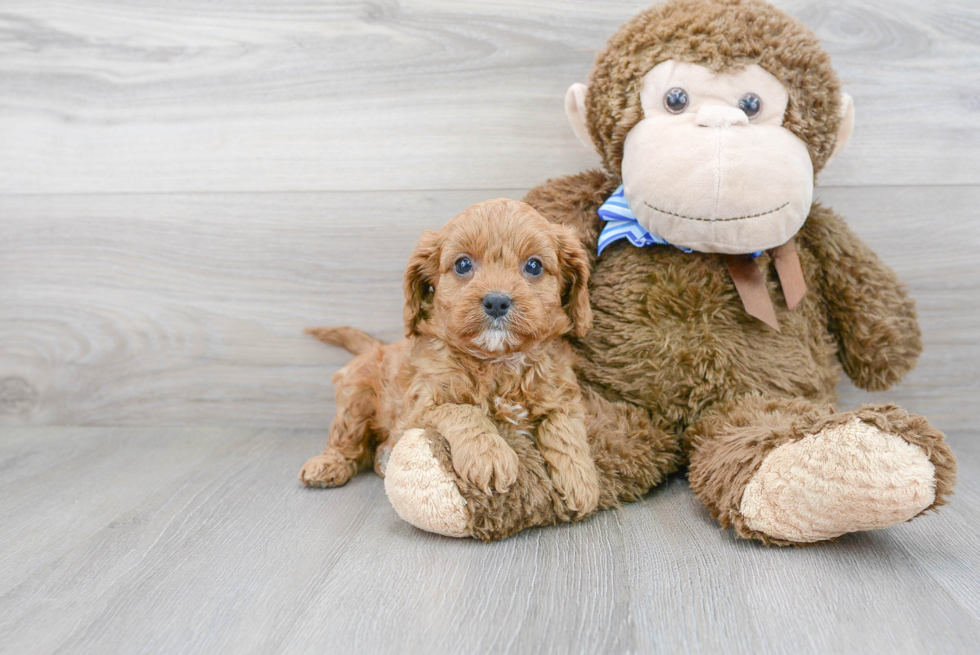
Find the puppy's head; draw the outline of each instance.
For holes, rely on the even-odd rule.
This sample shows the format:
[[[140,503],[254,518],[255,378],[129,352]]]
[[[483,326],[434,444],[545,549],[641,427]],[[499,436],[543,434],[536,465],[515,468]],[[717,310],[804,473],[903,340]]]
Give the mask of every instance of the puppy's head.
[[[591,327],[592,317],[588,294],[589,259],[572,230],[548,221],[530,206],[514,200],[497,199],[472,206],[448,222],[439,232],[425,232],[410,260],[405,277],[405,331],[408,336],[427,334],[481,357],[489,358],[522,351],[537,343],[567,333],[583,337]]]

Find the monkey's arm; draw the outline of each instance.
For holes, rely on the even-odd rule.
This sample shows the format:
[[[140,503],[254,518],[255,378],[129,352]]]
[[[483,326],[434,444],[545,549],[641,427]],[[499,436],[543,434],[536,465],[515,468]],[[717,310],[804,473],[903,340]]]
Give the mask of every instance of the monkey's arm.
[[[801,236],[818,258],[821,271],[820,290],[828,311],[830,327],[837,337],[839,357],[845,371],[858,387],[873,391],[884,390],[896,383],[913,368],[922,349],[921,334],[913,301],[893,271],[886,265],[830,210],[814,204]]]
[[[528,192],[523,200],[529,204],[550,220],[571,227],[580,239],[585,250],[594,258],[601,224],[596,210],[612,195],[619,183],[600,170],[593,170],[573,175],[549,180]]]

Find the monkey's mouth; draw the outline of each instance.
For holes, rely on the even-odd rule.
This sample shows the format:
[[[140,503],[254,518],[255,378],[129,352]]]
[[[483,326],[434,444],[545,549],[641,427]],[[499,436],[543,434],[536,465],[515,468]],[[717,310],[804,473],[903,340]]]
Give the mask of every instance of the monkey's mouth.
[[[722,222],[730,222],[757,218],[775,213],[780,211],[788,206],[791,203],[788,201],[773,209],[755,214],[726,218],[711,218],[687,216],[655,207],[644,200],[644,204],[651,209],[660,213],[686,220],[715,223]]]

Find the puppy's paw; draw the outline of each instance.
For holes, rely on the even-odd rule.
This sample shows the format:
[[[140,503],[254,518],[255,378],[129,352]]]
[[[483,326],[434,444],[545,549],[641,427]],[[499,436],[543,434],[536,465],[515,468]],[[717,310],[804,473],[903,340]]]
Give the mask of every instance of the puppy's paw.
[[[516,482],[519,466],[518,455],[503,438],[494,434],[483,434],[462,440],[451,448],[453,466],[457,473],[465,480],[477,486],[487,494],[491,493],[491,488],[499,493],[505,493]]]
[[[600,494],[600,487],[598,475],[594,465],[586,466],[577,466],[573,465],[561,470],[552,470],[552,476],[554,485],[565,501],[568,508],[578,516],[583,517],[593,513],[598,505]]]
[[[355,466],[338,451],[328,448],[324,453],[308,460],[299,473],[299,480],[308,487],[332,487],[343,486],[353,475]]]

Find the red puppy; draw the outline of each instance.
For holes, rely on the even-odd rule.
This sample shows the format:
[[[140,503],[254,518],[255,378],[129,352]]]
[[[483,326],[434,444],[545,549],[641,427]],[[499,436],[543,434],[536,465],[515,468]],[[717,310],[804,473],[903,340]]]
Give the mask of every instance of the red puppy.
[[[590,267],[587,256],[570,229],[549,222],[526,203],[503,199],[476,204],[449,221],[440,231],[423,233],[405,274],[405,339],[387,346],[352,328],[321,329],[312,331],[319,339],[344,347],[359,355],[333,377],[337,390],[337,410],[324,453],[309,460],[298,475],[306,486],[340,486],[369,465],[379,445],[383,445],[374,466],[383,475],[385,454],[407,428],[435,428],[449,443],[455,472],[486,491],[505,491],[517,480],[518,456],[497,431],[499,425],[533,434],[555,485],[572,510],[584,515],[595,509],[599,495],[598,475],[587,444],[582,397],[572,368],[573,354],[561,335],[584,336],[592,322],[587,286]]]

